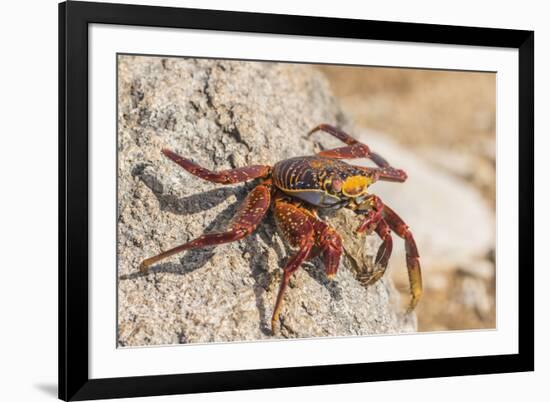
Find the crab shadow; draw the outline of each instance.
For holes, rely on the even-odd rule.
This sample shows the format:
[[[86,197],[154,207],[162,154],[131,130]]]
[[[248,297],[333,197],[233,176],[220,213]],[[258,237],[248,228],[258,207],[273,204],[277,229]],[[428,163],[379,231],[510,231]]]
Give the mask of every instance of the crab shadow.
[[[335,279],[331,280],[327,278],[323,262],[320,257],[316,257],[302,265],[302,267],[312,279],[314,279],[317,283],[325,288],[329,293],[332,300],[338,301],[342,301],[342,290],[337,280]]]
[[[224,202],[228,198],[233,195],[237,196],[242,195],[247,191],[242,186],[236,187],[220,187],[197,194],[180,198],[175,195],[165,193],[163,184],[157,177],[148,164],[143,163],[135,166],[132,171],[132,175],[137,178],[148,187],[157,199],[161,211],[168,212],[180,215],[189,215],[208,210]],[[230,215],[231,211],[224,210],[220,213],[219,218],[223,219],[226,215]],[[215,226],[221,224],[215,219],[210,226]]]
[[[164,193],[164,185],[154,174],[149,171],[147,164],[140,164],[133,169],[132,174],[143,182],[151,191],[157,199],[160,211],[165,211],[180,215],[188,215],[208,210],[224,202],[231,196],[236,196],[238,201],[228,206],[215,217],[205,228],[203,233],[208,233],[227,230],[227,225],[250,190],[254,187],[254,183],[245,184],[237,187],[222,187],[182,198]],[[267,312],[264,302],[264,293],[268,291],[271,281],[271,275],[268,269],[268,255],[266,247],[273,247],[279,260],[284,259],[284,252],[278,244],[272,240],[275,233],[275,224],[272,216],[269,212],[253,234],[241,240],[239,247],[250,255],[249,264],[252,277],[254,281],[254,291],[257,307],[260,317],[259,327],[261,332],[267,335],[271,334],[271,330],[268,325]],[[185,275],[201,268],[215,255],[215,245],[186,251],[177,262],[169,262],[156,264],[150,267],[147,273],[136,272],[119,276],[119,280],[131,280],[141,277],[151,276],[154,281],[154,273],[165,273],[181,275]]]
[[[265,335],[271,335],[270,317],[264,301],[264,296],[268,291],[272,281],[273,277],[269,271],[268,252],[266,247],[270,247],[274,249],[278,260],[284,259],[284,251],[277,242],[273,241],[275,233],[275,225],[272,215],[268,214],[262,223],[262,227],[251,235],[244,239],[244,248],[250,255],[249,265],[251,274],[255,282],[253,290],[255,295],[256,306],[259,313],[259,329]]]
[[[133,169],[132,174],[140,179],[151,191],[157,199],[160,210],[180,215],[188,215],[208,210],[224,202],[231,196],[236,196],[238,201],[228,206],[215,217],[205,228],[203,234],[226,230],[228,223],[234,215],[242,201],[255,184],[251,183],[235,187],[222,187],[182,198],[169,194],[164,194],[164,186],[154,173],[150,172],[146,164],[140,164]],[[289,257],[296,252],[286,245],[282,247],[278,242],[273,240],[276,235],[275,222],[272,215],[269,211],[254,233],[241,240],[239,246],[243,252],[249,255],[249,264],[251,275],[254,281],[254,291],[256,306],[260,315],[259,329],[265,335],[271,335],[270,318],[264,300],[265,293],[269,290],[273,276],[269,271],[268,254],[267,248],[271,247],[276,253],[279,267],[282,269]],[[201,268],[215,255],[215,246],[206,247],[188,250],[180,257],[179,262],[169,262],[156,264],[150,267],[147,273],[137,272],[119,276],[119,280],[132,280],[137,278],[150,276],[155,281],[154,273],[166,273],[180,275],[185,275]],[[303,269],[318,283],[326,288],[334,300],[341,300],[341,290],[336,281],[327,280],[321,259],[317,257],[301,265]]]

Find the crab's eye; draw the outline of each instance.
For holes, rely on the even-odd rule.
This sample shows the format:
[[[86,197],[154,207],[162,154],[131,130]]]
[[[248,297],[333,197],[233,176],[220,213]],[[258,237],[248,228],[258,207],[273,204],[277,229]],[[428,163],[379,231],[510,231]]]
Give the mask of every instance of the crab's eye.
[[[339,177],[332,177],[327,179],[324,183],[324,189],[329,192],[336,193],[340,192],[342,188],[343,182]]]
[[[341,179],[337,177],[336,177],[331,180],[331,189],[335,192],[340,192],[342,188],[343,183]]]

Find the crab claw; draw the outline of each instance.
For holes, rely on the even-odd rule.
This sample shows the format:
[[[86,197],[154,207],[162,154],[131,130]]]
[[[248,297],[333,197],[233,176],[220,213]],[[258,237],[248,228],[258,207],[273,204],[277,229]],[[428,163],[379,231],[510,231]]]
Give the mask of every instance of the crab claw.
[[[367,218],[357,227],[356,232],[358,233],[362,233],[371,234],[375,228],[376,224],[372,219],[368,218]]]
[[[380,198],[372,194],[364,203],[360,205],[360,208],[366,207],[371,209],[366,213],[365,217],[356,230],[358,234],[365,232],[369,234],[376,229],[382,219],[382,213],[384,206]]]

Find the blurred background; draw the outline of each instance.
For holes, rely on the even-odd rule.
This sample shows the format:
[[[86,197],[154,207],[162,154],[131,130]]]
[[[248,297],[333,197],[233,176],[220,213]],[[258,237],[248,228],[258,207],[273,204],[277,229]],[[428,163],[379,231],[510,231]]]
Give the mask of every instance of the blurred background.
[[[495,147],[496,75],[492,73],[365,67],[316,66],[329,80],[333,91],[362,134],[361,140],[383,155],[396,167],[405,168],[410,179],[402,185],[377,184],[372,192],[378,194],[406,220],[415,235],[421,256],[424,282],[424,297],[417,310],[419,331],[495,328],[495,187]],[[409,293],[406,271],[403,267],[403,246],[394,235],[394,252],[389,269],[405,302]]]

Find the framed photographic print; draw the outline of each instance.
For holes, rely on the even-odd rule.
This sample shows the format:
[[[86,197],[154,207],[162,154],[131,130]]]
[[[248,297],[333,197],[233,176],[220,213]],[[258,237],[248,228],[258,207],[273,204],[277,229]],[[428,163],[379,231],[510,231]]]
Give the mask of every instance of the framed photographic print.
[[[534,32],[525,31],[69,1],[59,5],[60,238],[59,287],[59,398],[77,400],[449,376],[533,370],[533,196]]]

